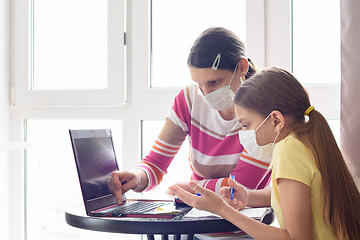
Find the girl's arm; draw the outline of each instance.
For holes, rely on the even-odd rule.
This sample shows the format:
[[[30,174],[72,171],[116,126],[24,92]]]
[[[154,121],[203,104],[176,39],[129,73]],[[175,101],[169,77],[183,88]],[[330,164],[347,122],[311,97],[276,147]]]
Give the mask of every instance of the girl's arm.
[[[173,190],[177,196],[187,204],[199,209],[209,211],[219,215],[225,219],[231,222],[249,235],[256,239],[312,239],[312,221],[311,210],[310,191],[309,187],[304,184],[297,181],[286,179],[278,179],[278,182],[280,194],[281,207],[284,219],[285,229],[278,228],[264,224],[246,216],[230,206],[224,200],[214,193],[206,189],[202,188],[192,181],[189,186],[196,192],[200,193],[202,196],[197,196],[185,191],[179,187],[173,185]]]
[[[267,188],[259,190],[248,190],[243,186],[229,177],[228,182],[229,187],[222,187],[220,190],[220,195],[222,195],[224,200],[230,205],[234,208],[238,210],[247,207],[267,207],[271,205],[271,188]],[[231,200],[231,188],[234,189],[234,200]],[[186,188],[190,188],[189,186]]]
[[[263,207],[270,206],[271,204],[271,188],[264,188],[266,189],[256,190],[248,190],[248,202],[247,206],[250,207]]]

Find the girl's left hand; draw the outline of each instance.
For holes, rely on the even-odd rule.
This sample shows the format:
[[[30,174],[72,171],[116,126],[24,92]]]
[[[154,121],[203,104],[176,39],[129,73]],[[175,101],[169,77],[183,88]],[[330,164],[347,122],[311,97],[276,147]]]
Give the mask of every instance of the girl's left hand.
[[[221,209],[228,204],[223,199],[212,191],[199,186],[198,184],[193,181],[190,181],[188,186],[195,192],[201,194],[201,196],[196,195],[189,192],[176,185],[170,186],[169,189],[171,191],[179,198],[187,204],[200,210],[204,210],[220,215]]]

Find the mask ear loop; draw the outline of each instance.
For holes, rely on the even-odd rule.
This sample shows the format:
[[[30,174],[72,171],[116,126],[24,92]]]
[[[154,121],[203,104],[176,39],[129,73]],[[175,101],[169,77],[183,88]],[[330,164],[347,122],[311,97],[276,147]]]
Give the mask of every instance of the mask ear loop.
[[[260,128],[271,115],[272,111],[263,121],[256,129],[255,132]]]
[[[213,70],[217,70],[219,66],[221,58],[221,54],[219,52],[216,57],[212,66],[212,67]]]
[[[236,65],[233,73],[229,84],[229,86],[228,84],[229,88],[232,81],[237,70],[237,65]]]
[[[275,143],[280,133],[281,132],[276,132],[276,136],[272,144],[273,145],[275,145]]]

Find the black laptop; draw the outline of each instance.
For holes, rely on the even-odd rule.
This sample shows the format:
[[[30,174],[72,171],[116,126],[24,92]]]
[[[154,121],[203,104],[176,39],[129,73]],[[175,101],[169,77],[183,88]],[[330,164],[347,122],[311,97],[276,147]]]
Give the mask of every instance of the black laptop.
[[[125,202],[121,205],[118,205],[114,197],[109,190],[107,182],[110,178],[111,172],[119,170],[113,145],[112,133],[110,129],[89,129],[87,130],[69,130],[76,165],[84,203],[87,215],[95,217],[143,217],[158,218],[172,218],[190,210],[191,207],[175,206],[173,200],[156,200],[132,199]]]

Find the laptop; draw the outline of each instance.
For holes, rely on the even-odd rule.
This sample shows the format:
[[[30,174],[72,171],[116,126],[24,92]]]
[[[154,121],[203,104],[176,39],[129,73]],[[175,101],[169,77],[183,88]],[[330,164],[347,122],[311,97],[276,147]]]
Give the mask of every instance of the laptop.
[[[88,216],[99,217],[130,217],[153,218],[172,218],[190,210],[190,207],[183,206],[179,206],[172,200],[163,200],[129,199],[121,205],[117,204],[115,198],[108,188],[108,181],[111,177],[111,172],[119,170],[116,158],[113,142],[112,133],[110,129],[89,129],[85,130],[69,130],[76,165],[86,213]]]

